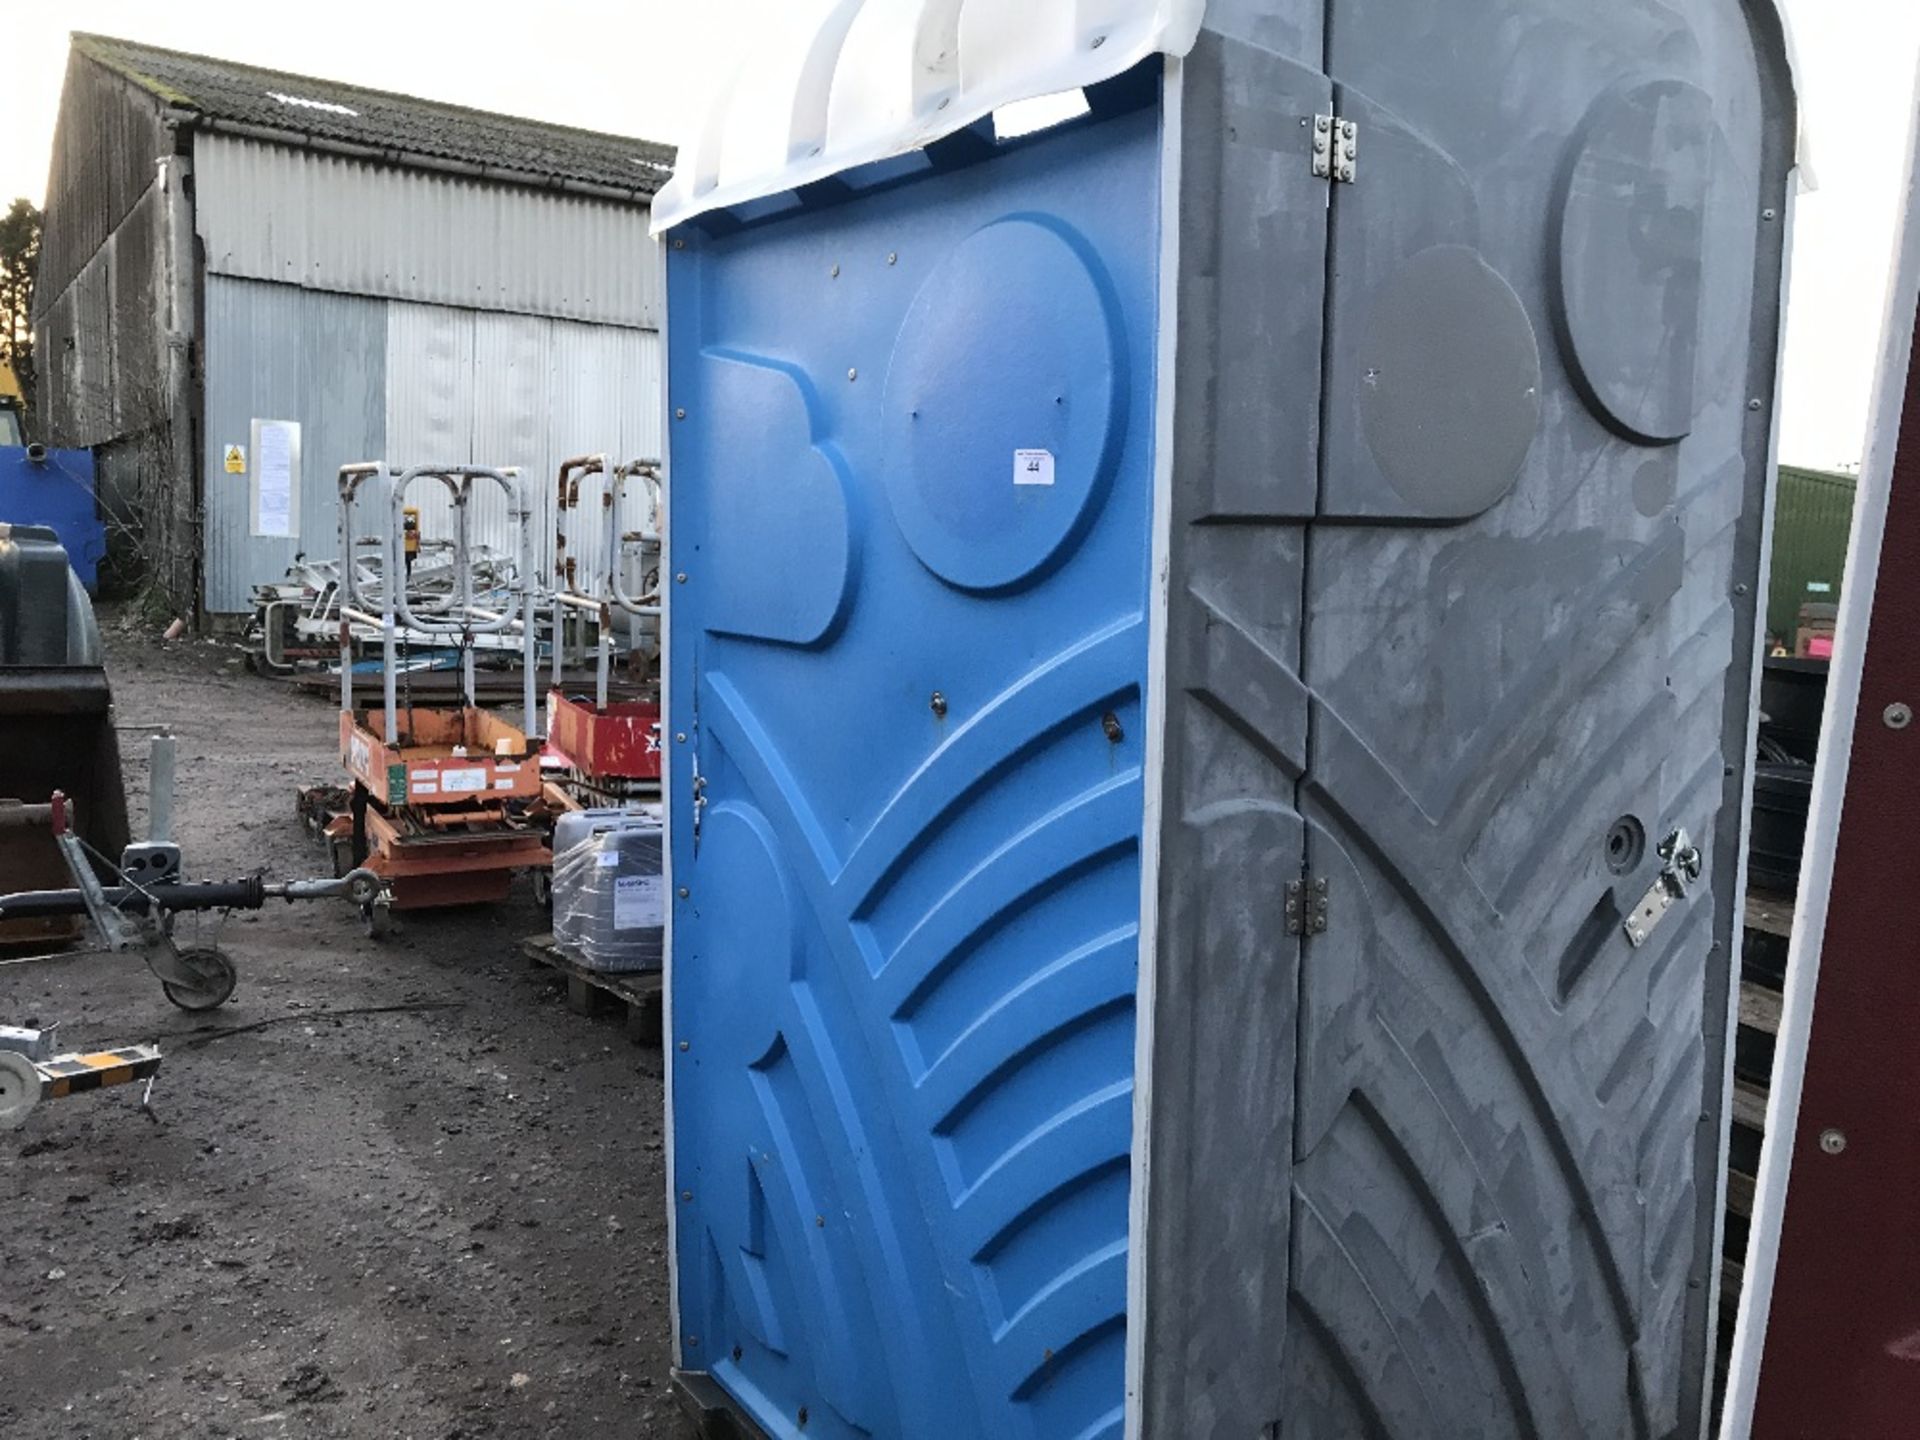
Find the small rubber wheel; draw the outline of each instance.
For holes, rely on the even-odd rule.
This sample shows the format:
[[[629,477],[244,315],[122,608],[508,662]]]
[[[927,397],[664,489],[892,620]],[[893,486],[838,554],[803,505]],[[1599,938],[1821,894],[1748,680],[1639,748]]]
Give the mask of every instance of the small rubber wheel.
[[[20,1127],[39,1101],[41,1093],[41,1079],[37,1070],[25,1056],[13,1051],[0,1051],[0,1132]]]
[[[186,985],[173,981],[162,981],[163,992],[172,1004],[191,1013],[215,1010],[231,997],[237,982],[237,972],[231,960],[218,948],[203,947],[181,950],[178,954],[178,961],[197,977],[194,984]]]
[[[544,908],[551,909],[553,901],[551,870],[540,868],[532,871],[532,888],[535,901]]]
[[[381,940],[392,932],[391,903],[383,898],[360,906],[361,913],[366,934],[372,939]]]

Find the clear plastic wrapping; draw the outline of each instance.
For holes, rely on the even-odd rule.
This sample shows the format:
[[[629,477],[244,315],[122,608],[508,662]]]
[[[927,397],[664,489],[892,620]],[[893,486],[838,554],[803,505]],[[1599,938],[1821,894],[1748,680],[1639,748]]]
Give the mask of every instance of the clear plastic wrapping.
[[[556,823],[552,876],[553,932],[557,949],[584,967],[613,974],[658,970],[662,963],[665,915],[661,817],[657,806],[625,810],[589,810],[564,816]]]

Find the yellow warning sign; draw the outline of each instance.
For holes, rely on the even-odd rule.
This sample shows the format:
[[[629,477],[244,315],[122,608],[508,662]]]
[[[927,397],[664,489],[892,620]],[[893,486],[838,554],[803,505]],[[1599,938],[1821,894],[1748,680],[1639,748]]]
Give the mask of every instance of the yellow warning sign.
[[[224,469],[227,474],[246,474],[246,460],[244,447],[237,445],[227,445],[225,449]]]

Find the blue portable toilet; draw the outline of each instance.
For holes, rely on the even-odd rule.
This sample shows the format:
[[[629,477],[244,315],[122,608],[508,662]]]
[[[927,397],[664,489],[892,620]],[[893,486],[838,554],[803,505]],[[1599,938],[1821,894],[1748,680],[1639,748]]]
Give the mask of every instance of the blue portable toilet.
[[[40,445],[0,446],[0,523],[24,526],[43,526],[53,530],[67,553],[69,563],[90,594],[96,587],[98,566],[106,551],[106,531],[97,506],[94,458],[88,449],[48,449]]]
[[[1711,1387],[1750,708],[1795,121],[1787,41],[1770,0],[841,0],[786,21],[701,117],[654,212],[668,266],[669,1154],[677,1380],[687,1405],[742,1434],[831,1440],[1702,1435]]]

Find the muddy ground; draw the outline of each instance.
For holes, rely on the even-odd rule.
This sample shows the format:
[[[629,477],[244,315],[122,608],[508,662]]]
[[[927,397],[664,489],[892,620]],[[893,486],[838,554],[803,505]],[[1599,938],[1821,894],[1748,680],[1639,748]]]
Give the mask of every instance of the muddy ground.
[[[209,1017],[174,1010],[138,960],[89,955],[0,968],[0,1023],[60,1022],[64,1048],[156,1041],[167,1053],[149,1114],[134,1086],[47,1103],[0,1141],[0,1433],[51,1440],[246,1437],[679,1437],[686,1434],[665,1385],[670,1360],[659,1051],[630,1044],[617,1020],[576,1017],[550,975],[521,958],[518,940],[547,926],[524,883],[505,907],[414,917],[390,940],[374,943],[345,904],[279,905],[229,920],[221,941],[241,967],[236,999]],[[337,776],[334,708],[243,672],[233,649],[121,629],[109,620],[112,673],[121,725],[168,722],[181,741],[176,828],[193,878],[319,874],[326,864],[295,822],[295,788]],[[145,738],[122,731],[137,833],[144,833]],[[434,1006],[372,1016],[335,1012],[378,1006]]]

